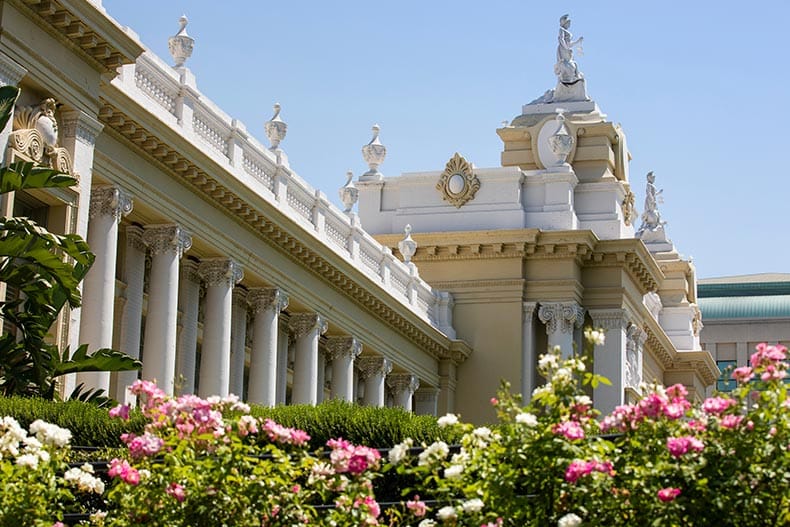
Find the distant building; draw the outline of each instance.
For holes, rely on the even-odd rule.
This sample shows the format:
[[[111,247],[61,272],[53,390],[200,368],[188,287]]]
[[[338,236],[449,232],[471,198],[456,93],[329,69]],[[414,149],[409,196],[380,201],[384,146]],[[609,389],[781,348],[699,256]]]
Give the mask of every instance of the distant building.
[[[712,354],[722,374],[714,387],[721,391],[731,390],[734,384],[727,373],[736,367],[745,366],[757,343],[781,344],[790,347],[790,273],[767,273],[704,279],[698,282],[698,296],[704,327],[700,336],[701,346]]]
[[[260,404],[316,403],[330,397],[374,405],[397,405],[423,414],[457,412],[473,422],[493,419],[489,399],[503,378],[528,395],[538,385],[537,358],[549,346],[559,346],[567,357],[580,345],[584,327],[604,327],[607,341],[596,349],[591,367],[613,382],[594,391],[595,405],[605,412],[636,397],[642,380],[685,384],[698,399],[719,375],[713,358],[700,347],[695,267],[676,252],[657,208],[661,198],[650,173],[640,229],[631,185],[626,135],[587,95],[585,80],[574,60],[569,18],[560,21],[554,89],[522,107],[515,118],[496,131],[503,143],[502,167],[477,168],[459,152],[439,169],[387,178],[378,170],[387,151],[376,132],[363,151],[368,171],[341,188],[343,211],[291,169],[284,148],[287,128],[278,108],[266,125],[267,147],[202,94],[186,63],[195,46],[182,18],[180,31],[169,40],[173,66],[147,49],[133,32],[106,15],[100,0],[0,1],[0,83],[23,87],[13,122],[0,135],[6,162],[21,159],[63,168],[80,178],[74,188],[4,197],[3,212],[28,214],[56,233],[76,233],[85,236],[98,257],[84,283],[83,308],[64,314],[52,337],[62,345],[116,348],[143,360],[143,377],[156,380],[169,392],[238,393]],[[135,375],[100,373],[69,380],[105,389],[121,400]]]

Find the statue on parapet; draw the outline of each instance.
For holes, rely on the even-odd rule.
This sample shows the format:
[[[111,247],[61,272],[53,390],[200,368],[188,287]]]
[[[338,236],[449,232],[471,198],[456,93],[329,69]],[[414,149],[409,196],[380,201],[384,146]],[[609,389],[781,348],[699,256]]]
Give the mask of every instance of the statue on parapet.
[[[661,220],[661,216],[657,208],[658,203],[663,203],[662,194],[664,190],[657,190],[654,184],[655,180],[655,176],[652,171],[647,174],[647,180],[644,210],[641,216],[641,224],[639,229],[636,234],[637,237],[643,238],[645,233],[659,231],[663,231],[666,222]]]
[[[544,95],[529,104],[541,104],[559,102],[590,101],[586,91],[586,85],[584,76],[579,70],[573,55],[575,48],[581,55],[583,37],[574,40],[570,30],[571,20],[568,14],[561,16],[558,38],[557,61],[554,67],[554,71],[557,78],[557,84],[555,88],[547,91]]]

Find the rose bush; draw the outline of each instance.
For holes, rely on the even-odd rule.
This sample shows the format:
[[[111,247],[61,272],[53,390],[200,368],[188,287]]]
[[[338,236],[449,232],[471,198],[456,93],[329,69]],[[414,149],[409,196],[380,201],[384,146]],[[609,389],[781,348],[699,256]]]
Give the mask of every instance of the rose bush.
[[[70,469],[65,461],[71,437],[70,431],[40,420],[34,421],[28,430],[23,429],[16,420],[10,417],[3,417],[0,421],[0,480],[2,487],[0,494],[0,526],[15,526],[47,527],[58,525],[68,507],[74,503],[75,494],[82,492],[100,494],[104,492],[104,483],[93,475],[93,467],[88,464]]]

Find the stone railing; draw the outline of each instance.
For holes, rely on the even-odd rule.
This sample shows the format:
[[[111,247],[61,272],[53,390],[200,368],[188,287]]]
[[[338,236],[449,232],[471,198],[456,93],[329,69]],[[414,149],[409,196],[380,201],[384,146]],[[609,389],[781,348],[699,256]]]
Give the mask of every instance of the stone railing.
[[[290,169],[287,162],[247,134],[243,124],[227,115],[197,90],[194,75],[186,68],[175,69],[147,50],[134,65],[124,66],[112,84],[183,136],[265,200],[273,204],[329,248],[342,256],[386,291],[389,295],[450,338],[456,338],[452,324],[452,299],[449,293],[436,291],[418,276],[416,265],[402,262],[364,230],[355,214],[348,215],[330,202],[324,193],[316,190]]]

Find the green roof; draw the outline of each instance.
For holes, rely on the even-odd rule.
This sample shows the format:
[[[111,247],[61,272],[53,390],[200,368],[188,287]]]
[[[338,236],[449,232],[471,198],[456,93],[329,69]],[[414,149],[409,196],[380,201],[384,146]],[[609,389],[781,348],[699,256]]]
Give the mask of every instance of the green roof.
[[[751,319],[790,318],[790,274],[774,273],[765,273],[756,275],[745,275],[701,280],[698,284],[698,302],[704,320],[725,319]]]

